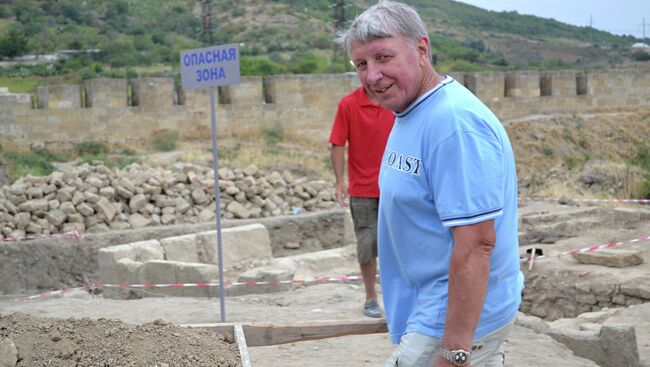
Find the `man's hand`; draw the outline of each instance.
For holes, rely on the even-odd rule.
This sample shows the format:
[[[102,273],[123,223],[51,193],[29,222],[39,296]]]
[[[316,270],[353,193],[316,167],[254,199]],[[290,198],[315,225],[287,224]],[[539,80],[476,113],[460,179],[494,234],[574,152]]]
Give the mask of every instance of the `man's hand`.
[[[334,173],[336,180],[336,198],[338,203],[343,207],[347,207],[349,203],[348,185],[346,184],[344,171],[345,165],[345,147],[343,146],[331,145],[330,150],[332,164]]]
[[[336,185],[336,199],[339,204],[341,207],[345,207],[349,206],[349,202],[348,187],[345,183],[341,183]]]
[[[434,363],[433,367],[455,367],[455,365],[449,361],[448,361],[441,356],[439,355],[436,359]],[[471,363],[467,363],[465,367],[471,367]]]

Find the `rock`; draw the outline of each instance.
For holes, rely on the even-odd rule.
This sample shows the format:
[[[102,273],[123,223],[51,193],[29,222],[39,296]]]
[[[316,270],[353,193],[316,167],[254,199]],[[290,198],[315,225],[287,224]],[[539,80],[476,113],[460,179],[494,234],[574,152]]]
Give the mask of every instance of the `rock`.
[[[516,325],[522,326],[532,330],[538,333],[544,334],[548,332],[549,326],[541,318],[524,314],[525,313],[518,312],[516,320]]]
[[[193,190],[191,195],[194,202],[195,203],[199,205],[203,205],[208,203],[209,199],[205,193],[204,189],[198,188]]]
[[[176,198],[176,209],[178,213],[184,214],[189,210],[193,207],[192,206],[188,201],[184,199],[179,197],[180,198]]]
[[[95,212],[93,208],[89,205],[85,203],[82,203],[76,206],[76,210],[81,214],[87,217],[88,217],[94,214]]]
[[[42,198],[44,194],[43,192],[43,188],[41,187],[29,187],[26,192],[27,198],[32,199],[38,199]]]
[[[99,195],[105,197],[108,199],[113,199],[116,193],[114,188],[109,186],[105,186],[107,187],[101,187],[99,193],[101,194]]]
[[[134,213],[139,211],[143,208],[144,208],[148,201],[147,201],[146,197],[142,194],[138,194],[136,195],[131,197],[129,201],[129,207],[131,211],[131,213]]]
[[[601,366],[608,367],[617,367],[621,366],[638,367],[640,363],[635,331],[633,326],[629,325],[604,325],[590,324],[579,330],[568,328],[551,328],[548,334],[554,339],[564,344],[572,350],[576,356],[590,359]]]
[[[638,251],[622,249],[604,249],[595,251],[582,253],[578,252],[571,255],[581,264],[590,264],[621,268],[624,267],[634,266],[643,263],[643,259]]]
[[[57,209],[55,210],[49,211],[46,216],[47,221],[51,224],[55,226],[59,226],[64,223],[67,218],[67,214],[61,210]]]
[[[146,218],[141,215],[141,214],[136,213],[129,216],[129,220],[128,221],[132,228],[136,229],[145,227],[151,224],[152,220],[150,218]]]
[[[22,203],[18,205],[18,209],[21,211],[26,212],[35,212],[39,211],[44,212],[48,211],[49,207],[47,200],[39,199],[35,199],[37,200],[30,200]]]
[[[23,184],[19,182],[12,184],[8,189],[8,193],[15,196],[18,196],[26,194],[27,187]]]
[[[235,218],[245,219],[250,217],[250,214],[248,210],[243,205],[236,201],[232,201],[226,208],[227,211],[231,213],[235,216]]]
[[[199,216],[198,216],[200,221],[205,222],[212,220],[216,217],[215,211],[214,210],[206,209],[202,209],[199,214]]]
[[[268,178],[269,183],[274,187],[279,187],[285,185],[286,185],[286,183],[282,176],[279,172],[275,171],[271,173],[271,174]]]
[[[0,367],[15,367],[17,363],[18,359],[18,352],[16,347],[14,343],[11,339],[7,338],[0,340]]]
[[[84,232],[86,228],[84,223],[82,222],[74,223],[68,222],[70,223],[65,223],[62,228],[62,232],[66,233],[67,232],[71,232],[75,231],[80,233]]]
[[[298,249],[300,248],[300,244],[296,242],[286,242],[283,247],[286,249]]]
[[[638,277],[633,279],[632,279],[625,282],[620,285],[620,292],[628,296],[639,298],[646,300],[650,300],[650,277]]]
[[[98,213],[102,215],[109,224],[112,220],[113,220],[117,213],[115,208],[112,203],[111,203],[104,197],[102,197],[96,204],[96,208]]]

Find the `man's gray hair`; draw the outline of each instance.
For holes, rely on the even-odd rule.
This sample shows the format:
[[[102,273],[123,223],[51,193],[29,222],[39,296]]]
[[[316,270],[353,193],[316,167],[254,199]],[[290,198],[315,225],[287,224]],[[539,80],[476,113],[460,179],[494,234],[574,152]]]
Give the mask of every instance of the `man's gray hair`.
[[[381,38],[387,38],[400,35],[407,39],[412,45],[416,45],[419,40],[424,36],[429,36],[425,25],[415,9],[408,5],[399,2],[386,0],[380,0],[377,4],[373,5],[361,14],[356,17],[349,29],[339,32],[335,41],[341,47],[350,53],[352,43],[356,41],[364,43]]]

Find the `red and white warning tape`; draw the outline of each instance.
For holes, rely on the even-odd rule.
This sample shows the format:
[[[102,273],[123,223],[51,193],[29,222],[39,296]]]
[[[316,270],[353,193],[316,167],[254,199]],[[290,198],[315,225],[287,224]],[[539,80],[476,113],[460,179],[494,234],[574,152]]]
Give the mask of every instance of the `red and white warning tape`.
[[[629,203],[646,204],[650,204],[650,199],[601,199],[579,198],[567,198],[566,201],[581,202],[610,202]],[[555,201],[564,200],[561,198],[546,198],[528,197],[518,199],[521,201]]]
[[[188,287],[219,287],[219,282],[213,283],[179,283],[157,284],[104,284],[94,283],[86,286],[71,288],[66,288],[53,291],[44,292],[39,294],[19,297],[16,301],[24,301],[36,299],[47,299],[77,290],[86,290],[106,288],[165,288]],[[281,280],[263,281],[257,282],[253,281],[245,282],[227,282],[225,288],[231,288],[237,286],[266,285],[273,286],[283,284],[308,284],[313,283],[317,284],[361,280],[364,278],[360,275],[348,276],[326,277],[304,280]]]
[[[94,283],[86,286],[62,289],[40,293],[35,295],[18,297],[15,301],[24,301],[36,299],[47,299],[77,290],[88,290],[106,288],[164,288],[187,287],[218,287],[220,283],[178,283],[156,284],[106,284]],[[305,280],[283,280],[261,281],[235,282],[227,283],[225,288],[229,288],[237,286],[268,285],[271,286],[283,284],[298,284],[343,282],[348,281],[362,280],[364,276],[358,275],[348,276],[324,277]],[[558,258],[570,254],[591,252],[607,248],[611,248],[633,243],[650,240],[650,236],[645,236],[634,239],[619,242],[574,249],[562,252],[552,255],[529,256],[521,259],[521,262],[528,262],[532,260],[539,260],[553,258]]]
[[[84,237],[77,231],[71,231],[63,233],[58,233],[43,235],[26,235],[22,237],[4,237],[0,235],[0,241],[18,241],[38,239],[59,237],[62,238],[71,238],[80,239]]]
[[[24,296],[20,297],[15,301],[24,301],[36,299],[47,299],[67,293],[74,291],[83,290],[91,288],[87,286],[81,286],[83,287],[67,288],[60,289],[58,290],[45,292],[34,295],[28,296]]]
[[[522,262],[525,262],[533,260],[538,260],[550,258],[558,258],[569,254],[580,253],[584,253],[591,252],[599,250],[606,248],[610,248],[617,247],[622,245],[640,242],[650,240],[650,236],[644,236],[636,239],[601,245],[597,245],[583,248],[579,248],[566,251],[551,255],[543,255],[531,257],[531,256],[521,259]]]

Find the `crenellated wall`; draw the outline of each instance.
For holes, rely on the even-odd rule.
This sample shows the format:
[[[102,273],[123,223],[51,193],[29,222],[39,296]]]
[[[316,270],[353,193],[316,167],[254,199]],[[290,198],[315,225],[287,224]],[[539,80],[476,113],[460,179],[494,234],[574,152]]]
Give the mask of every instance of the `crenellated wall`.
[[[182,139],[205,139],[210,137],[210,100],[208,90],[181,92],[171,78],[147,78],[130,80],[100,78],[86,81],[81,85],[60,85],[39,87],[35,95],[7,93],[0,87],[0,144],[24,147],[39,145],[51,148],[65,148],[72,144],[91,140],[112,143],[142,143],[151,140],[153,135],[162,131],[176,131]],[[483,100],[502,119],[534,114],[557,113],[579,113],[618,109],[650,109],[650,72],[625,69],[593,72],[559,71],[541,71],[466,73],[450,74]],[[239,85],[220,87],[217,94],[217,121],[219,134],[238,129],[282,125],[285,129],[295,129],[321,137],[325,143],[339,99],[359,85],[358,77],[353,73],[327,75],[287,75],[268,77],[244,77]]]

